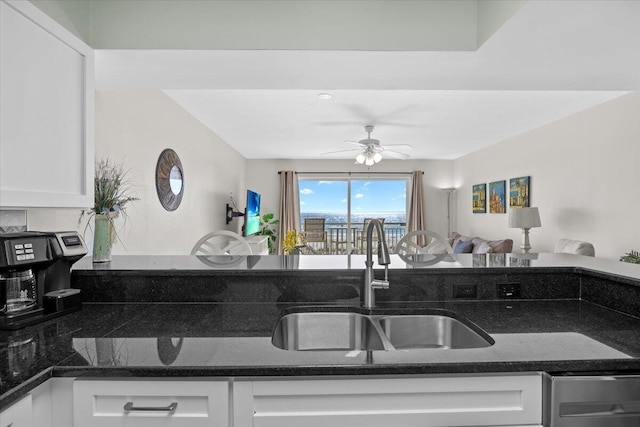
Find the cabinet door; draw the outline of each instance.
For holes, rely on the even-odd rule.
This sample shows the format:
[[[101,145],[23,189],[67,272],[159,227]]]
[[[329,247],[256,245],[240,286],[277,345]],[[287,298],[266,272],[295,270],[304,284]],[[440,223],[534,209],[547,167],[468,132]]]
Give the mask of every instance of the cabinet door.
[[[0,207],[91,207],[93,196],[94,145],[93,138],[94,91],[93,78],[93,50],[28,1],[0,0],[0,123]]]
[[[0,427],[32,427],[32,398],[30,394],[18,401],[0,413]]]
[[[79,427],[118,427],[122,426],[133,427],[161,426],[166,427],[228,427],[228,381],[180,380],[86,380],[79,379],[74,382],[74,426]]]
[[[234,383],[234,418],[236,425],[262,427],[306,426],[348,426],[352,427],[401,426],[439,427],[452,426],[536,426],[541,424],[542,381],[540,375],[534,375],[373,379],[284,380],[239,382]]]

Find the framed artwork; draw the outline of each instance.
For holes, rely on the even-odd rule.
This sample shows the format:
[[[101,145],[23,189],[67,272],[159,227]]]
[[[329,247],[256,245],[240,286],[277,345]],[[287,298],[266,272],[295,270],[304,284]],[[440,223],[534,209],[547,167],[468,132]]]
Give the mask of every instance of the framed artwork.
[[[489,183],[489,213],[506,213],[506,182],[507,181],[503,180]]]
[[[514,178],[510,179],[510,188],[509,207],[512,208],[530,207],[530,179],[529,175],[524,177]]]
[[[478,184],[472,186],[472,199],[473,213],[486,213],[486,184]]]

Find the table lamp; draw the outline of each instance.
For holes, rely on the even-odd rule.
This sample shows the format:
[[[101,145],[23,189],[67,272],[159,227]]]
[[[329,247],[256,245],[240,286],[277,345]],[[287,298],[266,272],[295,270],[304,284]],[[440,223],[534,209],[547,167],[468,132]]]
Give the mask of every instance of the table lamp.
[[[521,228],[523,231],[523,239],[522,244],[520,247],[524,253],[528,253],[531,248],[529,240],[529,228],[541,227],[541,224],[538,207],[523,207],[521,208],[513,208],[510,210],[509,221],[509,228]]]

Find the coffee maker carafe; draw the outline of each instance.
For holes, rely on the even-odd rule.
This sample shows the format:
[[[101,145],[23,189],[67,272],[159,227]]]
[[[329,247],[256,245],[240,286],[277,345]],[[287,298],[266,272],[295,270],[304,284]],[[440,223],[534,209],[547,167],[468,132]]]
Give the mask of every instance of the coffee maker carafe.
[[[70,312],[81,308],[80,289],[70,289],[70,272],[72,264],[87,254],[87,249],[78,232],[57,232],[53,233],[37,232],[14,233],[0,234],[0,329],[16,329]]]

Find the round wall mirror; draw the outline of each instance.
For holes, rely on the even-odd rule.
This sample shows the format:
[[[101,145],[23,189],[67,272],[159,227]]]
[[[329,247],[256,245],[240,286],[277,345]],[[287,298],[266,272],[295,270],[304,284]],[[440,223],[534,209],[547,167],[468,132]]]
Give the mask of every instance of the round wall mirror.
[[[184,174],[182,165],[178,156],[172,149],[165,149],[160,155],[157,162],[156,171],[156,189],[160,202],[165,209],[169,211],[173,211],[177,209],[181,202],[184,191]]]
[[[169,182],[171,191],[174,195],[178,195],[181,191],[183,182],[182,177],[182,172],[179,167],[174,165],[171,169],[169,177]]]

